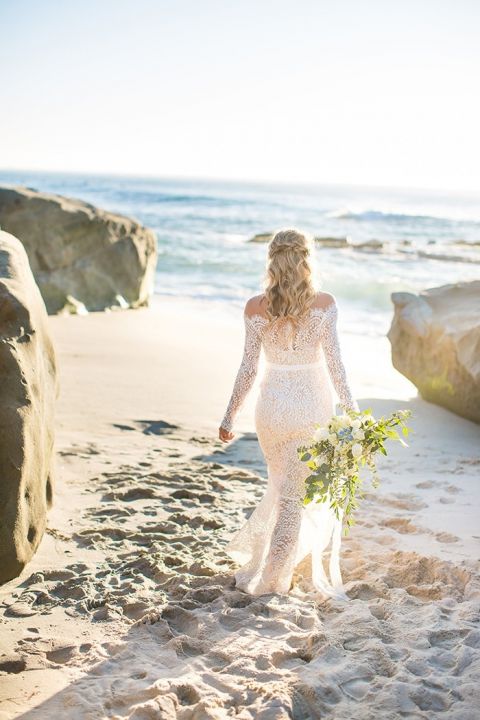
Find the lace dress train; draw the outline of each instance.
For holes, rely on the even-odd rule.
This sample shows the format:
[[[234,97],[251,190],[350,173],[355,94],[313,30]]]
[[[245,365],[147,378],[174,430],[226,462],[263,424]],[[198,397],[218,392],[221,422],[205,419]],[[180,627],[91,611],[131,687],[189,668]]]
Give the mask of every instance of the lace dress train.
[[[255,408],[255,424],[258,440],[267,465],[268,479],[264,495],[248,519],[229,541],[224,550],[241,566],[235,573],[236,587],[254,595],[274,592],[289,593],[294,570],[299,562],[311,553],[312,585],[326,596],[348,599],[343,586],[339,558],[341,544],[342,516],[338,519],[327,503],[311,503],[304,507],[305,479],[311,471],[298,457],[297,447],[310,441],[317,423],[329,420],[336,410],[329,380],[329,376],[343,407],[358,410],[358,405],[352,398],[341,356],[336,326],[338,313],[336,304],[332,303],[325,309],[313,308],[297,330],[295,340],[285,346],[282,334],[261,315],[244,315],[245,342],[243,355],[227,410],[221,424],[225,429],[231,429],[234,420],[255,380],[261,348],[265,351],[266,366]],[[329,579],[325,571],[323,556],[330,543]]]

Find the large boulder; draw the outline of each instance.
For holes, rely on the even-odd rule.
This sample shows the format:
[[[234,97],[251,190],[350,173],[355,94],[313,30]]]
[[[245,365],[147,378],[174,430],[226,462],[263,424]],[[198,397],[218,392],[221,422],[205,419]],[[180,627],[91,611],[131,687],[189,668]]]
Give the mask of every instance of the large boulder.
[[[400,292],[391,294],[395,309],[391,327],[387,335],[391,344],[393,366],[415,384],[423,398],[440,405],[466,418],[480,423],[480,281],[472,281],[429,289],[418,295]]]
[[[101,310],[111,307],[136,307],[147,304],[152,290],[157,257],[157,246],[155,233],[130,218],[104,211],[82,201],[45,193],[22,187],[10,188],[0,188],[0,225],[2,229],[17,236],[25,246],[33,273],[49,313],[56,313],[63,310],[73,312],[88,310]]]
[[[0,582],[4,582],[18,575],[37,549],[45,529],[47,510],[52,503],[54,450],[54,405],[58,392],[58,388],[54,350],[48,331],[45,305],[32,274],[23,244],[11,235],[0,231],[0,521]]]

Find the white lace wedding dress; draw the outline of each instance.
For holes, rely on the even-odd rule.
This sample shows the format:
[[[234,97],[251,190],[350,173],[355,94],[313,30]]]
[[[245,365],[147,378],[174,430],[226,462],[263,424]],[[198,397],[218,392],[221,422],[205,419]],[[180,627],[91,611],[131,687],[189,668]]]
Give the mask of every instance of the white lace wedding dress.
[[[339,563],[342,526],[342,514],[338,520],[328,503],[310,503],[304,507],[305,481],[311,470],[298,458],[297,447],[310,441],[316,424],[326,421],[335,413],[335,404],[329,380],[329,376],[343,408],[358,410],[358,405],[352,397],[341,355],[337,331],[338,306],[333,301],[326,309],[312,308],[288,343],[284,338],[284,333],[259,314],[244,315],[245,335],[244,352],[225,415],[220,425],[231,431],[234,420],[255,380],[261,348],[264,348],[266,364],[255,409],[255,425],[259,443],[267,465],[268,479],[265,494],[248,519],[229,541],[224,550],[242,566],[235,573],[236,587],[254,595],[274,592],[289,593],[294,567],[311,552],[313,586],[327,596],[346,599]],[[323,556],[331,540],[329,580],[324,569]]]

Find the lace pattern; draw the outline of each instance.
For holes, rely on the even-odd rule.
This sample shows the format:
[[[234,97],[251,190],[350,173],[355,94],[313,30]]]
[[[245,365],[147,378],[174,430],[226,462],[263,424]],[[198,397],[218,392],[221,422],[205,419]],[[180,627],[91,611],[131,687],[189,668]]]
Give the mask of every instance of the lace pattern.
[[[328,370],[338,396],[340,403],[344,409],[350,410],[359,411],[358,403],[353,399],[342,358],[338,335],[337,326],[338,311],[336,303],[333,303],[328,307],[332,309],[325,313],[324,320],[320,327],[320,336]]]
[[[244,313],[244,320],[245,336],[242,360],[241,361],[234,384],[233,390],[221,426],[227,430],[231,430],[233,423],[235,417],[243,405],[246,397],[254,383],[257,373],[261,347],[261,337],[258,326],[258,316],[251,317]]]
[[[312,584],[324,594],[347,599],[343,587],[339,564],[341,524],[327,503],[303,505],[304,483],[310,469],[298,458],[296,447],[311,440],[315,423],[327,421],[336,410],[329,380],[333,385],[342,406],[358,410],[358,405],[352,396],[342,359],[337,330],[338,307],[333,303],[325,309],[313,308],[285,343],[284,330],[260,315],[244,315],[245,339],[243,355],[226,412],[221,425],[230,430],[256,377],[260,352],[263,347],[267,361],[282,365],[280,369],[267,364],[255,408],[255,425],[260,446],[267,464],[268,476],[266,493],[245,524],[236,533],[225,548],[228,554],[242,565],[235,575],[237,586],[251,594],[274,592],[288,593],[295,566],[310,552],[312,559]],[[331,540],[332,544],[330,559],[330,582],[327,577],[323,565],[323,553]]]

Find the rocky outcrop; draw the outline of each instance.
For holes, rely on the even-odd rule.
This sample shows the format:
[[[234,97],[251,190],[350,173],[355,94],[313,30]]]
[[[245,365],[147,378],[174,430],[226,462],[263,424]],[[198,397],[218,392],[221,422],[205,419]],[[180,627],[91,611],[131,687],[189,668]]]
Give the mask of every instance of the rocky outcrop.
[[[82,201],[45,193],[22,187],[12,188],[0,188],[0,227],[18,237],[25,246],[33,274],[42,294],[49,313],[103,310],[110,307],[136,307],[147,304],[152,289],[157,257],[156,234],[130,218],[104,211]]]
[[[352,245],[353,248],[359,250],[365,250],[380,251],[384,246],[384,242],[377,239],[370,239],[370,240],[358,243]]]
[[[333,237],[315,236],[314,239],[315,242],[323,247],[339,248],[350,247],[350,241],[348,237],[340,236],[342,237]]]
[[[8,233],[0,232],[0,518],[0,582],[4,582],[18,575],[37,549],[45,529],[47,508],[52,504],[53,484],[54,406],[58,391],[54,350],[46,327],[47,315],[44,303],[33,277],[25,250],[21,242]]]
[[[273,233],[269,232],[271,233],[266,232],[268,233],[259,233],[255,235],[248,240],[248,242],[263,243],[267,243],[272,239]]]
[[[344,237],[314,236],[314,242],[324,247],[349,247],[352,246],[348,237]],[[247,242],[262,243],[268,243],[273,237],[273,233],[264,232],[266,233],[259,233],[250,238]]]
[[[480,424],[480,280],[452,285],[447,285],[427,290],[419,295],[408,293],[392,293],[392,298],[395,308],[392,324],[387,335],[391,344],[393,366],[416,385],[424,399],[442,406]]]

